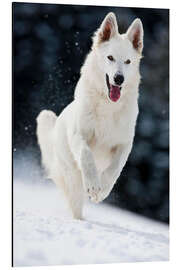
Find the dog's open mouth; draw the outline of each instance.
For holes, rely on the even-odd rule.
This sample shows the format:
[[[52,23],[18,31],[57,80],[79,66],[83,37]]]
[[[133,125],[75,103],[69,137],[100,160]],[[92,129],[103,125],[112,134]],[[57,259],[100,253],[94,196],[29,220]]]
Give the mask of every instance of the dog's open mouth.
[[[109,77],[107,73],[106,76],[106,81],[108,89],[108,93],[109,97],[113,102],[117,102],[121,95],[121,87],[118,87],[120,86],[110,84],[109,79]]]

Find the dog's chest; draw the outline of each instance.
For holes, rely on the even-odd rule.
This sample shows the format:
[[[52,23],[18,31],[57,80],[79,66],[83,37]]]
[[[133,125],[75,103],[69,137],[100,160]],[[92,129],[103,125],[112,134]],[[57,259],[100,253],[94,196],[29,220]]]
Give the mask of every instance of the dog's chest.
[[[116,146],[117,145],[121,144],[125,144],[132,140],[134,136],[134,131],[137,114],[137,112],[133,116],[132,110],[130,110],[124,109],[123,111],[119,111],[113,112],[110,110],[109,111],[101,108],[97,108],[100,110],[97,110],[95,119],[94,134],[95,140],[97,145],[103,145],[111,148]]]
[[[103,107],[96,108],[96,109],[94,116],[92,120],[93,124],[93,131],[92,136],[89,142],[90,147],[94,156],[95,161],[97,168],[100,173],[110,165],[112,161],[114,151],[118,145],[123,145],[132,142],[134,135],[134,131],[138,110],[137,106],[132,109],[126,109],[126,106],[123,110],[119,110],[115,112]]]

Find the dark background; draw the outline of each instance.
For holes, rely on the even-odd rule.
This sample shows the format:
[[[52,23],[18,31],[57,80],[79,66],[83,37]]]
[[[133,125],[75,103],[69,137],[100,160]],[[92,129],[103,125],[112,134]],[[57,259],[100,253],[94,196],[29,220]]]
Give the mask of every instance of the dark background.
[[[93,33],[99,26],[106,14],[111,11],[115,12],[118,20],[120,32],[124,32],[134,19],[138,17],[142,20],[144,27],[144,56],[141,65],[142,82],[140,86],[140,96],[139,101],[140,113],[138,118],[134,145],[128,161],[111,194],[105,201],[164,222],[169,222],[169,11],[164,9],[153,9],[110,7],[41,4],[13,3],[13,124],[13,145],[14,175],[19,171],[24,170],[25,174],[31,173],[34,178],[35,172],[32,166],[31,172],[27,170],[24,160],[28,157],[29,160],[38,164],[38,171],[40,166],[40,153],[37,143],[35,132],[37,115],[43,109],[50,109],[59,114],[63,108],[73,100],[73,92],[79,77],[80,68],[91,46],[91,37]],[[21,163],[17,170],[16,160]]]

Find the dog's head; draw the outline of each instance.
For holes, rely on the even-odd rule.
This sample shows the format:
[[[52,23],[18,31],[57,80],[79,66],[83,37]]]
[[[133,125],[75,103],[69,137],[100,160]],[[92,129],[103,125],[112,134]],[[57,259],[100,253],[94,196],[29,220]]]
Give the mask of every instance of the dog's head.
[[[119,34],[117,22],[114,13],[109,13],[105,18],[100,27],[95,34],[93,38],[93,43],[92,50],[94,50],[96,54],[96,60],[100,71],[103,76],[105,87],[106,94],[111,101],[116,102],[120,99],[122,93],[128,86],[133,84],[133,79],[136,83],[136,78],[139,73],[139,63],[142,55],[143,43],[143,28],[142,23],[140,19],[135,19],[128,29],[126,33],[121,35]]]

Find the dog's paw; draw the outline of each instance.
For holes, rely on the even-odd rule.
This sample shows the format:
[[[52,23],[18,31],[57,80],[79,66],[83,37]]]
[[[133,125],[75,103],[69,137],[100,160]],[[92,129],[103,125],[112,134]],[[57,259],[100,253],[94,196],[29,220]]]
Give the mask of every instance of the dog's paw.
[[[89,198],[92,202],[98,203],[100,201],[99,197],[100,191],[101,193],[101,188],[100,184],[96,183],[94,183],[88,182],[90,183],[86,183],[86,192]]]
[[[98,202],[100,202],[107,198],[110,192],[108,191],[110,190],[101,190],[98,195]]]
[[[110,185],[110,181],[109,180],[110,178],[107,172],[105,171],[104,171],[101,176],[101,180],[102,184],[101,189],[98,195],[98,202],[100,202],[107,198],[111,191],[113,186]]]

